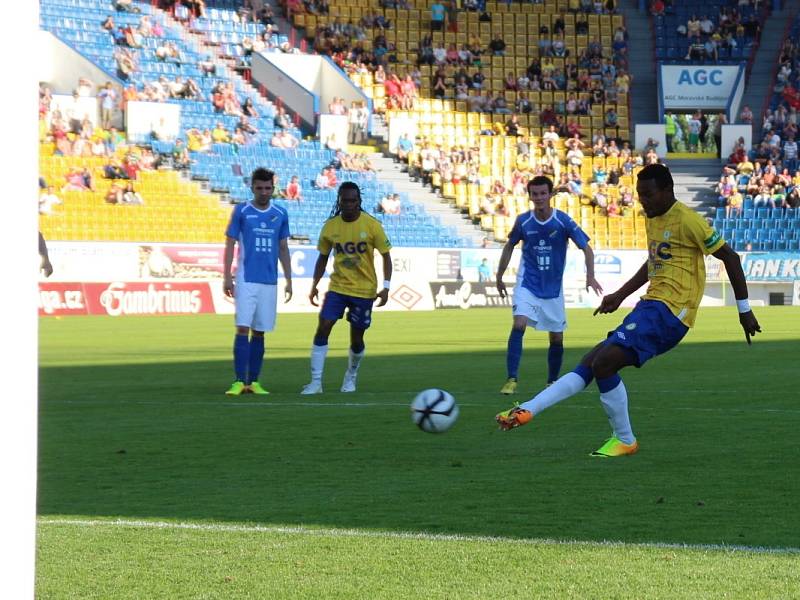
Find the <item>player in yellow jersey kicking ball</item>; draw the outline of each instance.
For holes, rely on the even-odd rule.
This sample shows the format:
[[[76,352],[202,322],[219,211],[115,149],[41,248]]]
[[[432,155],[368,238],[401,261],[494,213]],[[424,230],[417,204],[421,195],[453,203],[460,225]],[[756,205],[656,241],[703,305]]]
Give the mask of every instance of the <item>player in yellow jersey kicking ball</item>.
[[[300,392],[306,395],[323,393],[322,376],[328,348],[328,338],[335,323],[347,313],[347,319],[350,323],[350,345],[348,365],[340,391],[354,393],[359,366],[365,353],[364,334],[371,324],[373,302],[378,298],[380,307],[387,303],[392,271],[391,244],[378,220],[362,211],[360,189],[354,182],[345,182],[340,186],[334,214],[325,223],[320,233],[318,244],[319,256],[316,262],[309,297],[312,304],[317,307],[318,284],[324,274],[330,253],[334,251],[334,268],[320,314],[311,352],[311,381]],[[378,287],[373,258],[375,249],[381,254],[384,279],[382,288],[376,293]]]
[[[675,347],[693,326],[705,285],[704,255],[711,254],[723,262],[736,297],[740,323],[749,345],[753,336],[762,330],[748,303],[748,291],[739,256],[703,218],[675,198],[671,173],[665,165],[647,165],[638,175],[637,192],[646,216],[648,259],[631,279],[615,292],[605,296],[594,314],[615,312],[627,297],[649,282],[646,293],[618,327],[584,357],[578,366],[527,402],[498,414],[496,420],[502,430],[509,430],[528,423],[543,410],[583,390],[596,377],[601,401],[613,430],[612,436],[591,456],[612,457],[636,453],[639,447],[630,422],[626,389],[618,373],[622,369],[629,366],[641,367],[646,361]]]

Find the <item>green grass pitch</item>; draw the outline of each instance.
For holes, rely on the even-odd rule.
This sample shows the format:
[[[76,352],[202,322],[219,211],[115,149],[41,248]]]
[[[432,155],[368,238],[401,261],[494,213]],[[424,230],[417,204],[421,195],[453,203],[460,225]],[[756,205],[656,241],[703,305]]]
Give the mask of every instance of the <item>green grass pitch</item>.
[[[792,306],[755,309],[764,331],[748,348],[733,308],[701,310],[696,327],[678,348],[641,368],[623,371],[641,451],[613,461],[587,457],[610,433],[595,386],[541,414],[531,425],[509,432],[497,431],[492,416],[511,404],[498,391],[505,378],[505,346],[511,319],[508,309],[375,314],[355,395],[338,392],[346,362],[347,330],[343,322],[334,331],[324,379],[326,395],[307,397],[297,394],[308,378],[308,356],[316,315],[279,315],[277,331],[269,335],[262,381],[271,395],[226,398],[223,393],[232,379],[233,322],[231,317],[45,318],[40,321],[40,396],[37,569],[37,598],[780,598],[800,597],[800,512],[798,366],[800,343],[800,311]],[[415,392],[437,386],[452,392],[462,409],[458,423],[445,435],[424,434],[411,423],[408,406]],[[569,311],[564,372],[621,320],[623,313],[592,318],[590,310]],[[538,391],[545,377],[546,336],[530,330],[525,339],[519,401]]]

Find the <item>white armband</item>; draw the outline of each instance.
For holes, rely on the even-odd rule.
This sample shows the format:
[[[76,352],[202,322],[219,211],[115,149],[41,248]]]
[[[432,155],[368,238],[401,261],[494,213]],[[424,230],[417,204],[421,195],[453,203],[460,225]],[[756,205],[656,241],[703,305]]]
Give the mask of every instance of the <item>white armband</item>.
[[[383,281],[383,288],[387,290],[391,289],[390,288],[390,279],[389,281],[388,279]]]
[[[746,299],[736,300],[738,311],[740,314],[750,312],[751,310],[748,298],[744,298]]]

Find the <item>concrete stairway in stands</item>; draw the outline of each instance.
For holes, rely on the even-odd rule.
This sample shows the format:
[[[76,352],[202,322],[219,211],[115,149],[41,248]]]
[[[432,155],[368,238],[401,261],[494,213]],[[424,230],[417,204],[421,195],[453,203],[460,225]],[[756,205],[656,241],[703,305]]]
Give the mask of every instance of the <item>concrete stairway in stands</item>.
[[[424,205],[427,214],[439,218],[443,226],[456,228],[457,237],[470,239],[474,247],[480,246],[483,238],[491,236],[472,223],[466,216],[456,211],[453,207],[420,183],[412,181],[406,172],[402,171],[399,163],[395,163],[393,159],[382,154],[376,153],[369,156],[375,168],[377,177],[382,182],[392,184],[397,193],[407,193],[410,200]]]

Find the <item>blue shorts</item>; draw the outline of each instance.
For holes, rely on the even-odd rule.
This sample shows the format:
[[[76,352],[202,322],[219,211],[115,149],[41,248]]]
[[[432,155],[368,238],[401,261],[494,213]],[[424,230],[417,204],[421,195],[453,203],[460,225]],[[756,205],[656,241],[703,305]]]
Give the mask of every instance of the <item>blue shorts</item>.
[[[371,323],[372,308],[374,299],[364,298],[347,295],[332,291],[327,291],[320,314],[323,319],[336,321],[342,318],[346,309],[348,309],[347,315],[347,319],[353,327],[364,330],[368,329]]]
[[[637,359],[636,368],[641,367],[647,360],[668,351],[677,345],[690,329],[676,317],[664,303],[654,300],[640,300],[631,312],[626,316],[621,325],[609,333],[605,344],[614,344],[631,350]]]

